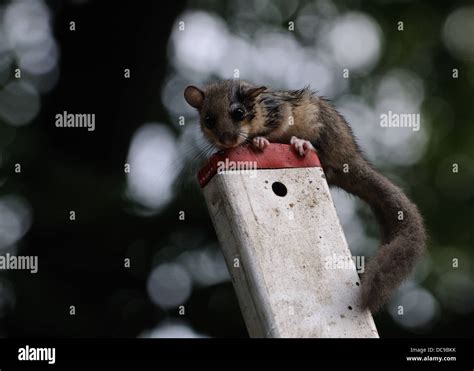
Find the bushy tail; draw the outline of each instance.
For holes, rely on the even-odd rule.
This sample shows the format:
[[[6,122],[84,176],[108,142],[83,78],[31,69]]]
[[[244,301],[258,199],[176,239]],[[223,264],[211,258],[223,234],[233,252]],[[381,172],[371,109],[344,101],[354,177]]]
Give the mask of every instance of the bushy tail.
[[[375,256],[371,258],[362,276],[362,305],[375,313],[388,300],[393,292],[412,271],[418,259],[423,253],[425,249],[426,234],[422,218],[417,208],[400,189],[379,173],[368,163],[361,156],[357,156],[354,160],[348,163],[349,167],[347,172],[332,169],[328,170],[328,184],[339,187],[352,194],[357,196],[369,204],[376,216],[381,229],[382,239],[382,245]]]

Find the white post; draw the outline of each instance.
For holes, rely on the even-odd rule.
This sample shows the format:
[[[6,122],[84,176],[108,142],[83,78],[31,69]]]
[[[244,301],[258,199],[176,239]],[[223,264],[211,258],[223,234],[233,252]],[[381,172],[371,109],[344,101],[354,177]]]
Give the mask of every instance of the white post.
[[[337,216],[323,171],[315,154],[303,160],[293,153],[289,146],[272,144],[261,154],[249,147],[231,151],[214,157],[199,175],[207,205],[228,266],[250,337],[307,337],[328,338],[351,337],[379,337],[370,312],[360,308],[360,281]],[[257,164],[260,169],[249,172],[231,172],[212,174],[223,165],[224,158],[228,158],[227,168],[238,165],[237,161],[247,161],[247,170]]]

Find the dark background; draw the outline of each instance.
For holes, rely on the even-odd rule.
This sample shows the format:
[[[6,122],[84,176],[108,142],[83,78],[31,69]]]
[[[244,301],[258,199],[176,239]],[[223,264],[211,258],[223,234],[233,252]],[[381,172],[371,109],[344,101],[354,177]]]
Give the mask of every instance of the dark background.
[[[231,284],[228,280],[207,286],[194,285],[185,303],[186,315],[181,317],[176,308],[163,308],[153,303],[147,291],[147,278],[157,262],[157,252],[165,251],[158,261],[172,261],[199,243],[209,245],[216,251],[215,235],[203,201],[197,189],[177,187],[173,199],[161,210],[145,217],[124,194],[128,182],[123,169],[133,134],[143,123],[158,120],[167,124],[177,137],[180,132],[174,116],[169,114],[162,101],[161,89],[172,66],[168,57],[168,39],[177,17],[187,8],[211,9],[231,22],[233,14],[228,7],[230,2],[197,2],[188,4],[184,1],[158,2],[48,1],[52,30],[60,51],[57,82],[52,89],[42,94],[40,111],[27,126],[13,126],[0,117],[0,149],[2,153],[2,182],[0,196],[19,195],[30,204],[32,223],[26,234],[11,246],[3,246],[4,251],[15,251],[20,255],[39,255],[39,272],[35,275],[22,271],[0,272],[0,335],[7,337],[38,336],[82,337],[135,337],[163,322],[181,321],[198,333],[216,337],[247,337],[246,331]],[[448,191],[452,193],[465,192],[472,180],[472,93],[474,70],[472,61],[457,60],[441,44],[436,31],[450,11],[470,2],[335,2],[340,10],[361,10],[378,20],[389,45],[374,73],[380,73],[396,64],[422,72],[425,62],[418,59],[421,52],[433,68],[426,78],[424,111],[431,115],[430,143],[424,156],[410,169],[390,168],[392,172],[408,179],[415,179],[420,169],[424,169],[423,185],[432,185],[444,159],[453,154],[462,153],[468,174]],[[455,246],[464,253],[466,264],[472,261],[472,197],[452,197],[434,187],[428,198],[426,187],[414,185],[410,194],[425,216],[431,236],[430,251],[440,251],[446,246]],[[473,311],[456,312],[441,302],[438,318],[422,329],[408,329],[399,325],[384,311],[375,318],[381,336],[471,336]],[[63,129],[54,127],[54,115],[64,111],[96,113],[96,130],[92,133],[79,129]],[[395,59],[391,57],[399,36],[390,28],[400,18],[413,20],[417,27],[408,29],[403,36],[405,44]],[[442,273],[433,268],[422,284],[429,289],[435,286]],[[444,112],[431,97],[443,96],[449,107]],[[449,75],[454,65],[461,70],[464,78],[453,80]],[[186,210],[186,221],[178,220],[178,210]],[[123,267],[125,257],[131,258],[132,269]],[[123,78],[124,68],[131,68],[131,79]],[[19,175],[13,171],[15,163],[21,163],[22,171]],[[76,211],[76,221],[69,221],[69,210]],[[69,21],[76,21],[76,31],[69,31]],[[362,207],[360,217],[373,222]],[[364,76],[355,79],[353,91],[357,93],[357,86]],[[69,315],[70,305],[75,305],[76,315]],[[465,272],[472,277],[472,267]],[[3,8],[11,2],[1,1]],[[10,69],[16,68],[13,58]],[[437,138],[437,129],[444,133]]]

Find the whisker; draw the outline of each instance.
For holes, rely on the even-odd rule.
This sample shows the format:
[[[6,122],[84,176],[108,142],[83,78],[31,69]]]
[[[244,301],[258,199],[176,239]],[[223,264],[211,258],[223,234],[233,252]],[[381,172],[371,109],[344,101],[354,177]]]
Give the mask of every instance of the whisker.
[[[177,179],[177,186],[180,191],[184,191],[185,186],[188,184],[196,184],[196,175],[198,171],[203,164],[204,161],[208,159],[208,158],[219,149],[211,142],[207,142],[202,146],[195,147],[186,151],[186,155],[187,159],[185,160],[183,168],[181,170],[180,175]]]

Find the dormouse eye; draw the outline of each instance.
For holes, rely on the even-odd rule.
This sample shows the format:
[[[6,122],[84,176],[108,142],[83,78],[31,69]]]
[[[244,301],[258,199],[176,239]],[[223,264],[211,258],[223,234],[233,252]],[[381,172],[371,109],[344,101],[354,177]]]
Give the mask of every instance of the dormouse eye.
[[[214,117],[213,117],[210,115],[206,115],[204,120],[205,124],[206,127],[210,129],[214,126],[215,122]]]
[[[238,108],[234,110],[231,113],[232,118],[237,121],[242,121],[244,119],[245,115],[245,113],[243,109],[242,108]]]

